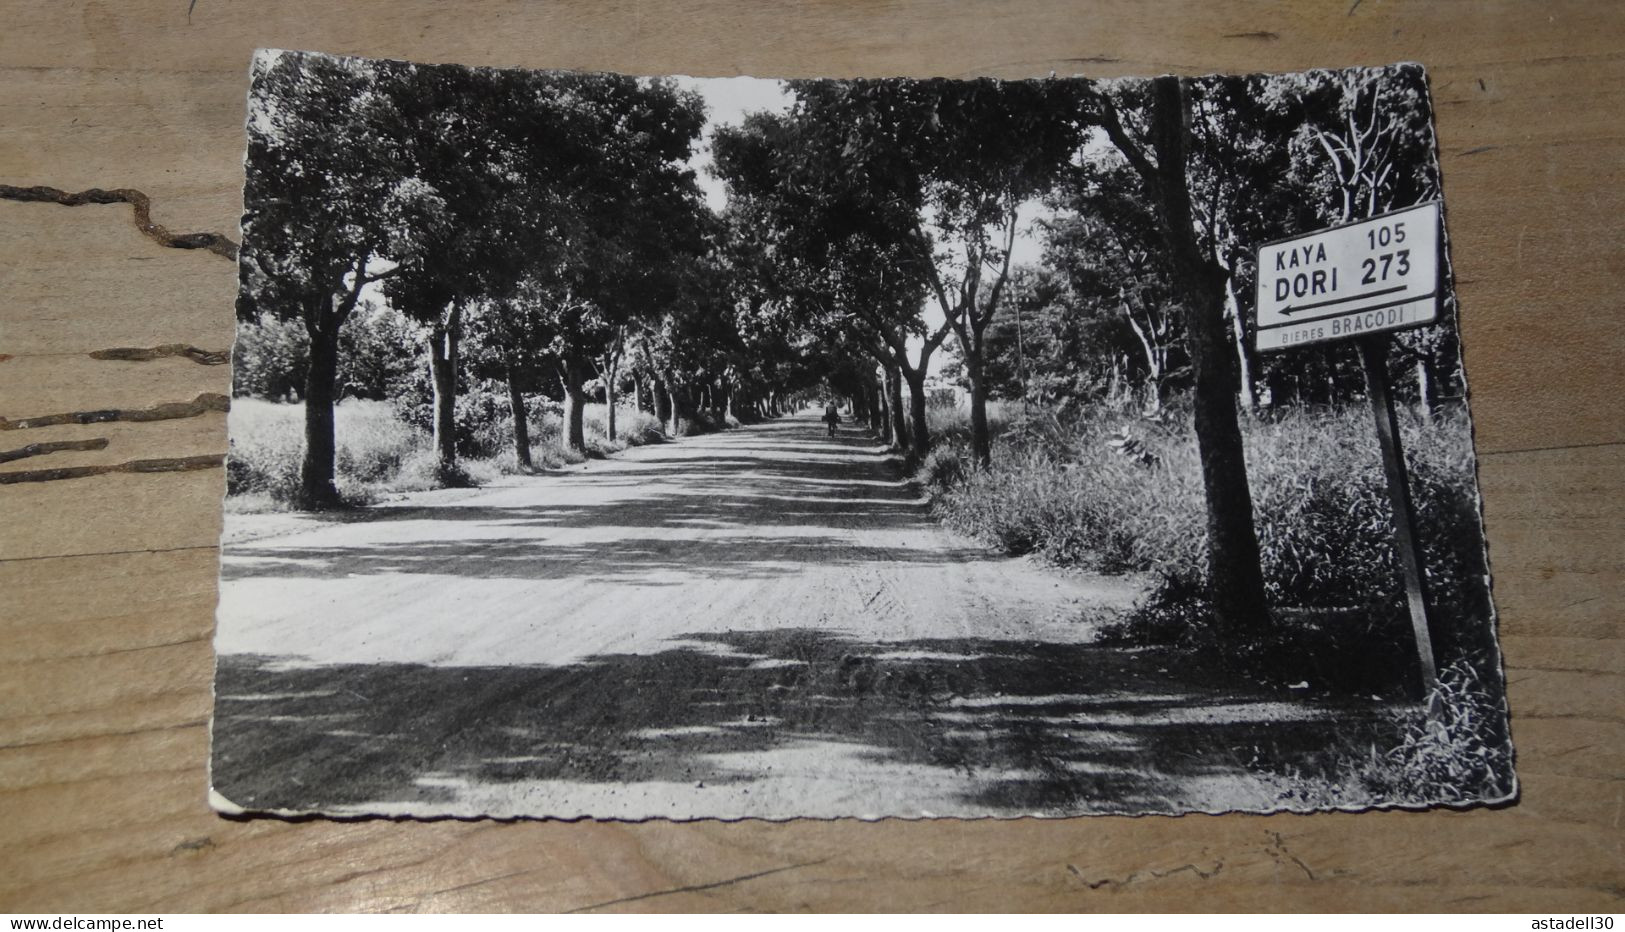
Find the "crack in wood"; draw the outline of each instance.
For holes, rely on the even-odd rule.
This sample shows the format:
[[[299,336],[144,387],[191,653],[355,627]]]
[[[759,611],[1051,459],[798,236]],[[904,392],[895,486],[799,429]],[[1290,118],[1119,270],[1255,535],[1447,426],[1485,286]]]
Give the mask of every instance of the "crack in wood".
[[[89,424],[119,421],[128,422],[146,422],[199,416],[211,412],[224,412],[229,410],[230,400],[228,396],[216,393],[202,393],[190,402],[170,402],[143,409],[111,409],[71,412],[13,419],[0,417],[0,431],[55,426],[69,424]]]
[[[1138,882],[1150,880],[1158,880],[1185,873],[1193,874],[1203,880],[1211,879],[1223,870],[1224,863],[1221,859],[1205,870],[1194,863],[1189,863],[1167,870],[1157,870],[1135,871],[1121,878],[1108,877],[1092,880],[1088,878],[1080,868],[1070,862],[1066,866],[1067,870],[1092,891],[1108,887],[1114,890]]]
[[[1308,880],[1315,881],[1319,878],[1310,866],[1290,851],[1284,842],[1282,835],[1277,832],[1269,832],[1269,836],[1273,839],[1273,843],[1265,845],[1264,852],[1277,863],[1281,863],[1283,858],[1288,860],[1304,873]]]
[[[88,354],[93,359],[107,361],[130,361],[139,362],[171,357],[183,357],[202,365],[221,365],[230,362],[230,351],[209,351],[188,344],[178,343],[170,343],[148,348],[134,347],[120,347],[94,351]]]
[[[112,473],[153,473],[193,471],[223,467],[225,454],[208,454],[186,457],[143,459],[114,464],[12,472],[0,472],[0,485],[83,478]]]
[[[708,891],[749,881],[825,863],[826,858],[746,874],[713,882],[681,886],[613,899],[578,907],[564,911],[568,913],[583,913],[618,905],[654,898],[686,893]]]
[[[138,190],[130,188],[106,189],[94,188],[72,193],[48,186],[28,187],[0,184],[0,198],[26,202],[56,203],[63,206],[126,203],[133,207],[135,225],[145,235],[166,247],[182,249],[202,249],[233,261],[238,258],[239,245],[222,234],[212,232],[174,233],[151,219],[151,202],[149,196]]]
[[[109,442],[107,438],[93,438],[81,440],[49,441],[29,444],[13,450],[0,450],[0,464],[31,457],[66,451],[87,451],[105,449]]]

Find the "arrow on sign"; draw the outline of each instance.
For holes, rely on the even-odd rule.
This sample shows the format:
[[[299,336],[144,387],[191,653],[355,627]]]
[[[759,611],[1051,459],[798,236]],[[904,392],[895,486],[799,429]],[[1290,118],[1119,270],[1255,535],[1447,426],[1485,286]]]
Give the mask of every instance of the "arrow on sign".
[[[1294,313],[1352,302],[1404,291],[1407,286],[1403,285],[1358,294],[1316,303],[1293,306],[1289,305],[1282,308],[1279,313],[1283,316],[1290,316]]]

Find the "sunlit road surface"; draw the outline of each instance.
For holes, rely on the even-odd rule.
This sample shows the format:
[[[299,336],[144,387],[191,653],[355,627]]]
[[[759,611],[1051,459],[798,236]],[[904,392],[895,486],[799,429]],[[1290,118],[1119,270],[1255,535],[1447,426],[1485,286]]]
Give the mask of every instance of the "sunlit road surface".
[[[804,416],[643,448],[553,474],[513,478],[486,489],[424,493],[340,518],[241,515],[228,518],[217,645],[220,659],[214,778],[219,794],[252,810],[636,818],[1069,814],[1269,807],[1270,798],[1241,775],[1246,738],[1264,727],[1312,734],[1331,713],[1256,697],[1203,695],[1175,680],[1153,654],[1092,646],[1099,624],[1139,595],[1137,580],[1060,572],[998,553],[944,530],[870,437],[852,429],[831,440],[813,416]]]

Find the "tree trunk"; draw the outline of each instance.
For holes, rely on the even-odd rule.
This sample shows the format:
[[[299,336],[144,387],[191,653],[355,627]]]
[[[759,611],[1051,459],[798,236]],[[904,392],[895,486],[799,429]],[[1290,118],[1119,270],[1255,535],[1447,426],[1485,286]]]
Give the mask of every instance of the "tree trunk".
[[[871,424],[882,442],[888,444],[891,440],[890,429],[886,413],[885,391],[883,381],[875,379],[872,373],[868,378],[871,409]]]
[[[681,411],[680,397],[676,385],[668,379],[666,383],[667,391],[667,405],[669,417],[669,434],[673,437],[679,436]]]
[[[1150,390],[1150,405],[1147,413],[1157,415],[1161,413],[1166,401],[1165,393],[1166,389],[1163,379],[1166,366],[1166,348],[1150,327],[1142,326],[1134,315],[1130,306],[1125,299],[1121,305],[1133,332],[1139,340],[1143,349],[1147,368],[1147,384]],[[1148,315],[1148,321],[1154,328],[1154,319]],[[1163,327],[1163,338],[1168,328]]]
[[[517,462],[521,468],[528,470],[533,466],[528,428],[528,413],[517,381],[511,351],[505,354],[505,373],[509,396],[511,417],[513,421],[512,431]]]
[[[652,412],[661,426],[662,430],[666,430],[668,424],[672,422],[672,408],[665,378],[656,376],[651,379],[650,389],[652,408]]]
[[[906,421],[902,397],[902,379],[900,367],[893,364],[886,367],[885,374],[891,443],[895,449],[906,451],[910,449],[911,443]]]
[[[336,444],[334,414],[338,350],[337,327],[317,329],[311,333],[308,364],[304,383],[305,447],[301,471],[300,506],[307,510],[325,510],[341,504],[335,481]]]
[[[563,438],[565,449],[581,453],[587,453],[584,432],[584,410],[587,398],[582,386],[585,379],[585,368],[577,357],[566,354],[562,365],[563,391],[565,398],[565,427]]]
[[[617,436],[616,407],[617,402],[615,385],[618,366],[612,365],[606,368],[605,388],[606,406],[606,436],[609,441],[614,442]]]
[[[1186,339],[1194,370],[1194,421],[1207,504],[1209,589],[1220,628],[1235,634],[1254,634],[1266,628],[1268,620],[1259,552],[1236,403],[1233,359],[1226,341],[1224,316],[1224,272],[1203,254],[1195,235],[1186,170],[1186,104],[1180,78],[1170,76],[1154,79],[1150,135],[1156,155],[1153,186],[1160,201],[1163,234],[1169,248],[1175,289],[1187,314]]]
[[[335,482],[336,448],[334,413],[336,394],[339,334],[345,321],[356,305],[365,283],[365,270],[370,256],[362,255],[352,266],[353,277],[345,292],[328,295],[305,309],[304,322],[310,344],[305,379],[305,448],[301,469],[299,501],[307,510],[323,510],[341,505]]]
[[[971,440],[974,463],[981,468],[988,468],[991,463],[991,446],[987,414],[987,402],[983,372],[982,333],[973,326],[971,332],[972,339],[965,356],[966,368],[970,383]]]
[[[457,468],[455,413],[457,364],[457,332],[461,308],[454,306],[445,323],[434,327],[430,340],[430,366],[433,389],[433,439],[438,458],[437,471],[439,481],[444,482],[456,477]]]
[[[922,463],[931,450],[931,439],[927,416],[927,408],[924,384],[925,380],[925,371],[923,366],[918,369],[908,369],[902,370],[909,386],[911,422],[909,428],[910,447],[912,456]]]
[[[1236,292],[1234,274],[1229,269],[1225,269],[1224,297],[1226,314],[1232,325],[1232,333],[1239,374],[1239,396],[1243,410],[1250,413],[1257,407],[1257,395],[1242,317],[1242,312]]]

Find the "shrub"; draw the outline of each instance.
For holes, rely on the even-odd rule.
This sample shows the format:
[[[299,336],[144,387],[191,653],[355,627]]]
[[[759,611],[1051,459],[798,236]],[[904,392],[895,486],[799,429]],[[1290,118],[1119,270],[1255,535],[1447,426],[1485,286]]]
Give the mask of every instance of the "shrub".
[[[394,309],[365,304],[354,311],[339,332],[338,388],[344,396],[380,400],[396,397],[426,368],[419,327]]]
[[[662,426],[654,416],[643,411],[617,405],[616,440],[610,441],[607,437],[607,406],[602,404],[590,404],[584,410],[584,431],[589,449],[601,455],[607,455],[630,447],[663,441],[665,436]]]
[[[512,422],[507,386],[495,381],[483,380],[461,389],[455,400],[453,412],[457,450],[459,457],[486,458],[512,448]],[[409,376],[401,393],[392,402],[398,418],[432,438],[434,427],[434,395],[426,367],[419,367]]]
[[[1201,572],[1202,498],[1193,444],[1183,444],[1160,425],[1136,426],[1157,450],[1161,466],[1153,468],[1119,455],[1107,443],[1121,421],[1104,416],[1063,425],[1042,417],[1009,419],[994,445],[991,468],[967,472],[962,482],[936,497],[937,512],[960,530],[989,537],[1012,553],[1036,552],[1058,565],[1083,565],[1110,572],[1158,569],[1169,578]]]
[[[337,389],[342,396],[379,400],[399,394],[422,372],[421,349],[416,326],[392,309],[367,306],[356,310],[339,331]],[[301,319],[283,319],[267,315],[256,321],[239,322],[233,349],[233,395],[282,401],[297,401],[303,393],[309,358],[309,337]]]
[[[1381,800],[1467,801],[1505,796],[1511,789],[1512,760],[1508,737],[1505,705],[1493,699],[1470,664],[1460,660],[1440,671],[1439,681],[1421,709],[1408,709],[1393,716],[1402,737],[1398,744],[1360,767],[1362,780]]]
[[[238,322],[233,351],[233,391],[235,397],[280,400],[297,400],[303,391],[308,366],[309,338],[302,321],[295,319],[286,320],[270,316],[258,320]]]
[[[971,420],[968,406],[928,404],[926,411],[926,420],[936,445],[953,445],[959,442],[968,443],[971,435]],[[990,434],[997,436],[1005,433],[1011,422],[1022,419],[1026,408],[1021,402],[991,400],[986,403]]]
[[[1112,620],[1101,628],[1100,643],[1127,646],[1193,646],[1209,638],[1208,624],[1211,619],[1211,606],[1205,589],[1187,577],[1163,578],[1131,613]]]

